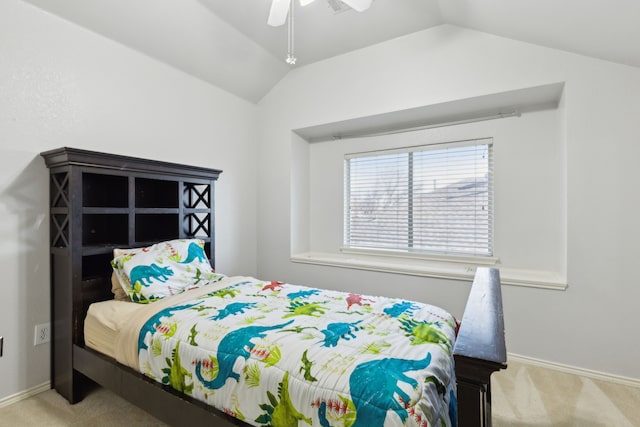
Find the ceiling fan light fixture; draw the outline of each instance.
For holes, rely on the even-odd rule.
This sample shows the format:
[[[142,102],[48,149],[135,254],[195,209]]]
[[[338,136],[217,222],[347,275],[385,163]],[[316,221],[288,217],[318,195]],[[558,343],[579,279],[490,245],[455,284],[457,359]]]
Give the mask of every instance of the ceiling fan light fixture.
[[[287,64],[292,66],[296,64],[297,59],[294,52],[294,17],[295,7],[294,0],[290,0],[290,8],[288,16],[288,47],[287,56],[285,60]]]
[[[297,60],[297,59],[292,53],[288,53],[286,58],[285,61],[288,65],[295,65]]]
[[[358,12],[362,12],[368,9],[371,5],[372,4],[372,0],[340,0],[344,3],[350,7]]]
[[[275,27],[284,25],[293,6],[293,0],[272,0],[268,21],[268,25]],[[358,12],[362,12],[370,8],[373,0],[327,0],[328,2],[335,11],[348,10],[343,6],[346,6]],[[306,6],[316,0],[299,0],[299,4],[302,6]]]
[[[268,19],[268,24],[275,27],[283,25],[286,21],[290,6],[290,0],[272,0],[270,11]]]
[[[268,24],[275,27],[283,25],[286,22],[288,22],[288,53],[285,62],[290,65],[295,65],[297,60],[294,51],[294,20],[295,0],[272,0],[270,11],[268,19]],[[345,5],[359,12],[361,12],[369,8],[373,0],[327,0],[334,9],[337,4]],[[298,0],[301,6],[306,6],[315,0]]]

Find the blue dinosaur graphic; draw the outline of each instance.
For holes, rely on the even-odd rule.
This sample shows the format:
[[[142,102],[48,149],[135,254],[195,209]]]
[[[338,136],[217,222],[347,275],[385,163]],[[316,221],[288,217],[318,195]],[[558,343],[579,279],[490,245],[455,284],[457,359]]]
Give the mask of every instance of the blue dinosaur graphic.
[[[150,285],[153,279],[157,280],[161,282],[166,282],[168,278],[174,274],[170,267],[161,267],[155,264],[149,265],[140,265],[133,268],[130,273],[130,278],[132,286],[139,281],[142,285],[146,287]]]
[[[327,412],[327,406],[326,402],[322,402],[319,406],[318,411],[318,417],[321,427],[332,427],[329,422],[326,416]]]
[[[401,381],[407,383],[414,388],[418,386],[417,380],[407,376],[404,372],[424,369],[431,363],[431,353],[427,353],[426,358],[419,360],[411,360],[392,358],[387,358],[365,362],[358,365],[350,375],[349,382],[351,398],[356,409],[356,418],[354,424],[350,427],[383,427],[388,410],[395,411],[404,425],[408,416],[407,409],[395,398],[396,394],[403,402],[408,403],[410,398],[404,390],[398,386],[397,382]]]
[[[239,381],[240,375],[233,371],[233,367],[239,357],[243,357],[246,361],[255,346],[255,344],[250,341],[255,338],[264,338],[267,331],[280,329],[290,324],[295,320],[291,320],[282,324],[271,326],[250,326],[232,331],[223,337],[217,349],[217,357],[219,370],[217,376],[212,380],[207,380],[202,376],[201,369],[202,361],[197,361],[195,373],[202,385],[208,389],[215,390],[223,387],[228,377]]]
[[[458,412],[456,394],[455,396],[454,390],[450,390],[449,412],[449,416],[451,423],[452,427],[458,425],[457,420],[457,418]]]
[[[313,290],[302,290],[300,291],[287,294],[287,297],[291,300],[293,300],[299,298],[307,298],[311,296],[316,295],[320,293],[320,291],[316,289],[311,289]]]
[[[206,260],[206,256],[202,247],[195,242],[191,242],[188,247],[187,252],[187,258],[179,263],[187,264],[192,262],[197,259],[198,261],[203,262]]]
[[[321,330],[321,332],[325,335],[324,342],[323,346],[328,347],[333,347],[337,346],[339,339],[342,338],[346,340],[350,340],[352,338],[356,338],[354,332],[362,328],[357,326],[362,320],[350,323],[343,322],[331,323],[327,325],[327,329]]]
[[[161,323],[161,318],[166,317],[171,317],[177,312],[185,309],[189,309],[201,303],[201,301],[193,304],[188,304],[177,306],[169,307],[160,311],[147,320],[141,329],[139,334],[138,345],[138,351],[143,349],[147,349],[148,347],[144,342],[147,333],[153,334],[155,332],[155,328]]]
[[[257,303],[237,302],[228,304],[228,305],[219,311],[217,315],[210,317],[211,320],[221,320],[229,316],[240,314],[242,314],[248,309],[255,307]]]
[[[409,313],[419,308],[419,306],[407,301],[403,301],[400,303],[395,303],[392,307],[388,307],[383,310],[385,314],[391,317],[396,318],[405,313]]]

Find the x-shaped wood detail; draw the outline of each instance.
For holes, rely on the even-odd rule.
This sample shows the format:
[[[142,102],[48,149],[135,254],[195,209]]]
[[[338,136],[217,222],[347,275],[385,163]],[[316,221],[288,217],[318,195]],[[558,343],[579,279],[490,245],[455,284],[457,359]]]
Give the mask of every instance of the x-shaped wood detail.
[[[69,200],[66,194],[66,189],[68,186],[69,178],[69,174],[65,174],[62,180],[57,179],[60,174],[53,174],[51,177],[51,183],[55,186],[56,190],[52,198],[51,203],[51,207],[56,207],[59,200],[63,198],[64,206],[67,207],[70,205]]]
[[[198,206],[201,201],[208,209],[210,207],[209,196],[210,186],[206,185],[202,186],[204,187],[202,191],[198,191],[198,186],[195,184],[186,184],[186,188],[189,195],[189,199],[195,197],[196,201],[190,200],[189,208],[194,208]]]
[[[210,236],[209,226],[208,221],[209,223],[209,216],[207,213],[203,218],[199,218],[197,214],[189,214],[186,218],[189,225],[187,234],[191,236],[197,236],[198,231],[202,230],[206,236]],[[195,227],[191,228],[192,220],[194,220],[197,224]]]
[[[56,230],[54,236],[52,232],[51,247],[52,246],[57,247],[68,247],[69,243],[67,237],[65,233],[65,229],[67,229],[69,222],[69,215],[64,215],[64,219],[63,219],[62,223],[59,223],[56,215],[52,215],[51,217],[53,225],[55,225]],[[62,246],[56,243],[61,241],[65,244]],[[55,230],[50,230],[53,232]]]

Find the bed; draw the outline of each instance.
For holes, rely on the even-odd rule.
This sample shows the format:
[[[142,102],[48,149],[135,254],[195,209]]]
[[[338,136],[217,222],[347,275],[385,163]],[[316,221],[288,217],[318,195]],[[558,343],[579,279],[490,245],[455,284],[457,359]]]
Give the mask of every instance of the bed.
[[[214,185],[221,171],[76,149],[63,148],[42,153],[50,172],[52,299],[52,382],[57,391],[73,404],[81,399],[88,385],[95,383],[110,389],[169,424],[262,425],[402,425],[491,425],[491,373],[507,367],[499,273],[496,269],[478,268],[459,327],[450,313],[428,304],[396,298],[351,294],[250,277],[227,277],[215,271]],[[125,268],[124,263],[143,258],[153,248],[160,248],[174,263],[175,270]],[[180,276],[183,272],[198,281],[179,289],[165,284]],[[124,302],[113,298],[118,286],[125,292]]]

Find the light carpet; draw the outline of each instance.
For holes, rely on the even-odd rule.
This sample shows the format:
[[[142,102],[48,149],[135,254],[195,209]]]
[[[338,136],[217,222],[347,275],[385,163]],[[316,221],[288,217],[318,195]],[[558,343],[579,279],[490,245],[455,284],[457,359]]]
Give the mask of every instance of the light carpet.
[[[573,426],[588,427],[604,426],[627,427],[640,427],[640,389],[578,376],[521,363],[509,362],[509,368],[493,375],[493,423],[495,427]],[[160,427],[167,425],[103,388],[96,388],[80,403],[71,406],[53,389],[0,409],[0,426],[41,427],[72,427],[89,426],[93,427],[136,426]]]
[[[600,427],[640,427],[640,389],[623,385],[597,380],[521,363],[510,361],[507,369],[493,375],[492,379],[493,425],[497,427],[513,426],[517,427],[538,426],[571,427]]]

